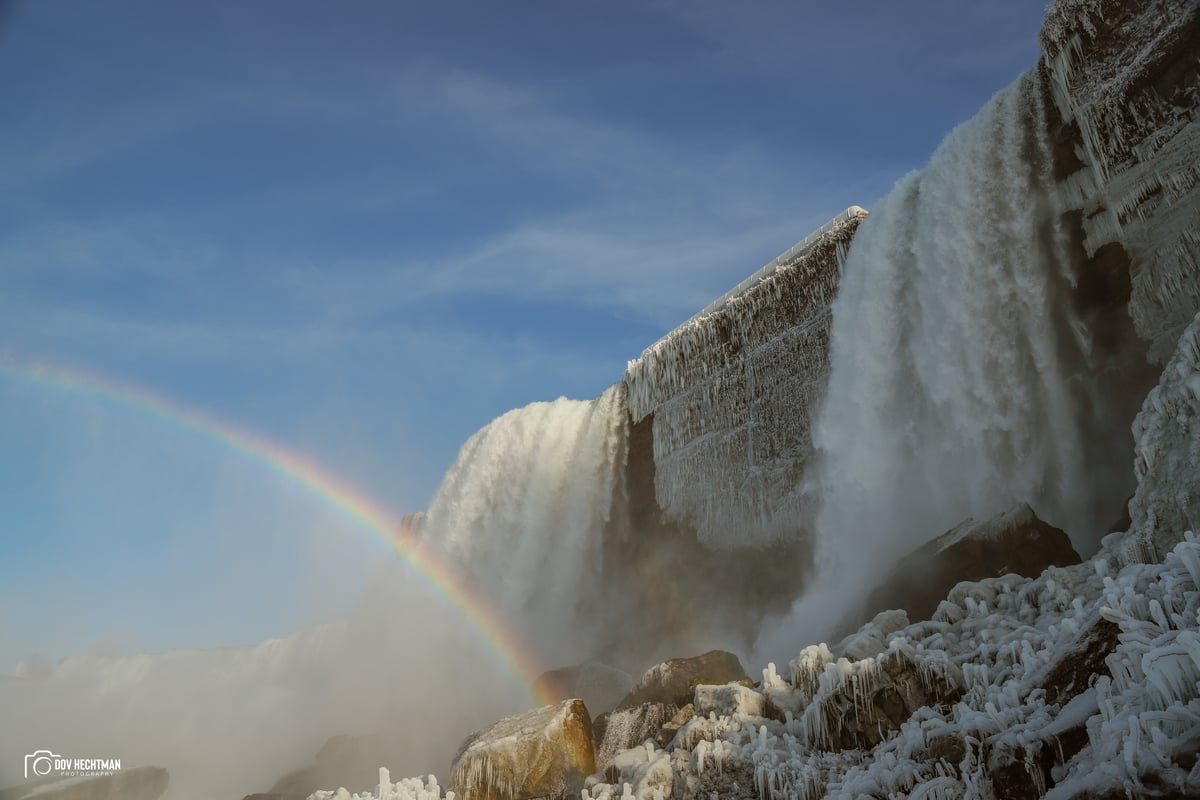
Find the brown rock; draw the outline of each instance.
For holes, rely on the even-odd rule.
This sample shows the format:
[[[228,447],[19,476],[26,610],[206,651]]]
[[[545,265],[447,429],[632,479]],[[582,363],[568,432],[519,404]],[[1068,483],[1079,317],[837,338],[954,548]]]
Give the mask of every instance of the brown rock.
[[[672,659],[654,666],[647,670],[632,691],[617,705],[616,709],[627,709],[647,703],[659,703],[680,708],[692,702],[696,685],[704,684],[721,684],[739,682],[746,686],[753,685],[736,655],[725,651],[713,650],[697,657]]]
[[[1039,519],[1028,505],[1023,504],[985,523],[968,519],[944,534],[922,546],[900,561],[889,577],[870,595],[860,621],[866,621],[878,612],[888,609],[904,609],[913,621],[930,618],[940,602],[956,584],[1012,573],[1034,578],[1050,566],[1062,566],[1079,563],[1080,558],[1064,532]]]
[[[461,800],[526,800],[530,798],[578,796],[586,777],[596,771],[591,716],[582,700],[572,699],[506,718],[468,737],[455,757],[451,780],[452,788]]]

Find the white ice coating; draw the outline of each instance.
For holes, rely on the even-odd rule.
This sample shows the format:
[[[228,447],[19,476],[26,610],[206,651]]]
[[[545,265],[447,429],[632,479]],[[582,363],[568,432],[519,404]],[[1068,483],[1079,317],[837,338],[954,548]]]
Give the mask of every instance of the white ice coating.
[[[633,421],[640,421],[652,413],[656,500],[670,519],[692,525],[705,545],[719,547],[756,545],[796,534],[806,518],[806,504],[800,483],[811,454],[810,416],[823,391],[828,367],[829,306],[833,299],[848,242],[866,212],[853,206],[755,274],[730,293],[650,347],[628,366],[625,378]]]
[[[1130,252],[1135,264],[1130,312],[1140,335],[1151,342],[1151,356],[1161,363],[1170,353],[1178,336],[1200,305],[1200,125],[1194,112],[1200,84],[1195,59],[1194,24],[1200,5],[1193,0],[1152,0],[1127,6],[1137,17],[1108,19],[1102,0],[1062,0],[1052,6],[1042,33],[1045,64],[1051,76],[1054,101],[1065,121],[1078,125],[1083,146],[1079,156],[1086,167],[1067,180],[1062,190],[1069,205],[1082,207],[1089,253],[1109,242],[1119,242]],[[1160,85],[1154,79],[1164,73],[1163,59],[1177,59],[1190,75],[1173,68],[1174,77]]]
[[[1135,448],[1135,470],[1139,484],[1129,505],[1132,522],[1131,536],[1125,546],[1126,560],[1155,560],[1178,540],[1178,530],[1200,529],[1200,318],[1199,314],[1183,333],[1175,353],[1164,369],[1158,386],[1151,390],[1134,422]]]
[[[592,401],[559,400],[535,403],[497,418],[470,438],[444,479],[422,523],[428,545],[442,550],[469,575],[474,591],[489,599],[502,616],[525,631],[529,640],[538,644],[547,663],[569,663],[585,650],[591,633],[580,621],[580,611],[601,592],[600,575],[603,530],[611,515],[627,426],[623,386],[617,384]]]
[[[1098,535],[1119,513],[1120,500],[1129,491],[1123,463],[1106,472],[1086,460],[1087,448],[1103,441],[1117,454],[1129,436],[1123,423],[1092,415],[1092,400],[1103,393],[1086,372],[1086,344],[1069,309],[1065,237],[1052,203],[1053,179],[1042,97],[1035,71],[996,95],[975,117],[948,134],[923,171],[906,175],[862,223],[850,249],[833,312],[830,383],[813,431],[818,454],[813,483],[821,504],[817,519],[817,582],[795,611],[796,624],[829,619],[862,595],[895,560],[967,517],[988,519],[1020,502],[1029,502],[1042,518],[1067,530],[1079,550],[1093,552]]]

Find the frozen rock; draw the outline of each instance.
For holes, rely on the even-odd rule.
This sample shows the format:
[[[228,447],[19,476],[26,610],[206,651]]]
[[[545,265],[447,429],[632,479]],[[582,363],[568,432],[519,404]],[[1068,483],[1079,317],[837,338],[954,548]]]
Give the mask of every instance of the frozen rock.
[[[657,664],[646,671],[633,689],[618,705],[618,709],[628,708],[650,702],[682,707],[692,702],[696,686],[703,684],[722,684],[733,682],[751,683],[737,655],[726,651],[714,650],[699,656],[673,659]]]
[[[932,653],[921,654],[911,650],[902,639],[893,639],[888,650],[874,658],[853,662],[845,658],[826,664],[814,697],[800,721],[808,746],[825,750],[841,750],[870,748],[881,742],[900,727],[917,709],[927,706],[946,706],[956,701],[963,691],[963,675],[953,663]]]
[[[743,685],[732,683],[723,685],[699,685],[695,688],[694,713],[699,716],[706,716],[711,713],[720,716],[763,717],[766,715],[766,700],[762,694]]]
[[[1033,678],[1035,684],[1044,690],[1048,702],[1065,705],[1087,689],[1097,676],[1109,674],[1104,662],[1117,646],[1120,630],[1118,625],[1106,619],[1097,617],[1045,667],[1043,672]]]
[[[523,800],[536,797],[578,795],[586,777],[595,771],[595,757],[590,716],[584,703],[577,698],[505,718],[468,737],[454,760],[451,779],[453,790],[461,800]]]
[[[593,736],[596,743],[596,762],[598,770],[605,771],[612,763],[614,758],[621,752],[642,746],[647,740],[657,740],[664,725],[671,721],[679,710],[676,705],[650,702],[629,708],[622,708],[598,717],[593,728]]]
[[[1124,546],[1126,560],[1158,560],[1181,540],[1185,531],[1200,529],[1200,318],[1199,314],[1185,330],[1172,357],[1164,369],[1159,383],[1148,395],[1133,425],[1135,440],[1135,473],[1138,479],[1137,488],[1129,504],[1131,519],[1130,537]]]

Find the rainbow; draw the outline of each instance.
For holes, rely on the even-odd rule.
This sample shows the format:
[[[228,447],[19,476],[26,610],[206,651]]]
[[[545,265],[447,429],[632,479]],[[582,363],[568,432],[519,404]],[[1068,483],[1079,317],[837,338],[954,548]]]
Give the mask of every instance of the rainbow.
[[[161,423],[191,432],[281,477],[353,522],[357,527],[399,554],[433,590],[445,598],[463,615],[514,674],[538,706],[559,702],[557,695],[536,680],[542,670],[529,655],[520,637],[450,566],[408,537],[402,536],[399,521],[375,500],[305,456],[288,450],[255,433],[178,404],[148,390],[74,367],[24,359],[0,352],[0,374],[88,398],[100,398],[152,418]]]

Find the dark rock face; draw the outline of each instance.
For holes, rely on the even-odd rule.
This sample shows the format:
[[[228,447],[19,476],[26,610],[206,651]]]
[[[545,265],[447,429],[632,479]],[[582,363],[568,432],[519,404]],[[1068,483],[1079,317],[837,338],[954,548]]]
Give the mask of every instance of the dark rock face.
[[[107,776],[100,776],[84,780],[67,782],[57,789],[54,783],[42,783],[0,791],[0,800],[21,800],[26,797],[35,797],[39,800],[156,800],[166,792],[169,784],[168,770],[157,767],[140,767],[121,771]]]
[[[534,687],[542,696],[550,695],[559,700],[581,698],[589,710],[608,711],[632,688],[633,678],[627,673],[596,661],[589,661],[582,664],[548,671],[539,676]]]
[[[1109,674],[1105,659],[1117,646],[1120,629],[1117,624],[1102,618],[1097,618],[1095,623],[1082,632],[1071,647],[1048,669],[1037,683],[1045,690],[1047,702],[1065,705],[1088,688],[1096,676]]]
[[[396,749],[389,746],[382,737],[338,735],[328,739],[318,752],[312,765],[296,770],[281,778],[272,786],[267,795],[304,798],[317,790],[342,787],[355,792],[374,786],[378,782],[379,766],[395,762]]]
[[[737,656],[726,651],[713,650],[697,657],[672,659],[654,666],[647,670],[633,690],[617,705],[617,709],[627,709],[647,703],[659,703],[680,708],[692,702],[696,685],[711,684],[717,685],[734,682],[741,682],[748,687],[752,684]]]
[[[592,724],[588,710],[581,700],[573,699],[506,718],[468,737],[455,757],[451,780],[453,790],[461,800],[525,800],[532,798],[578,796],[586,777],[596,771]]]
[[[883,584],[870,595],[861,620],[869,619],[874,613],[888,609],[904,609],[913,621],[930,618],[939,604],[956,584],[1011,573],[1034,578],[1050,566],[1063,566],[1080,563],[1080,558],[1064,532],[1039,519],[1028,505],[1021,505],[1009,512],[987,522],[965,521],[946,533],[919,548],[900,562]]]

